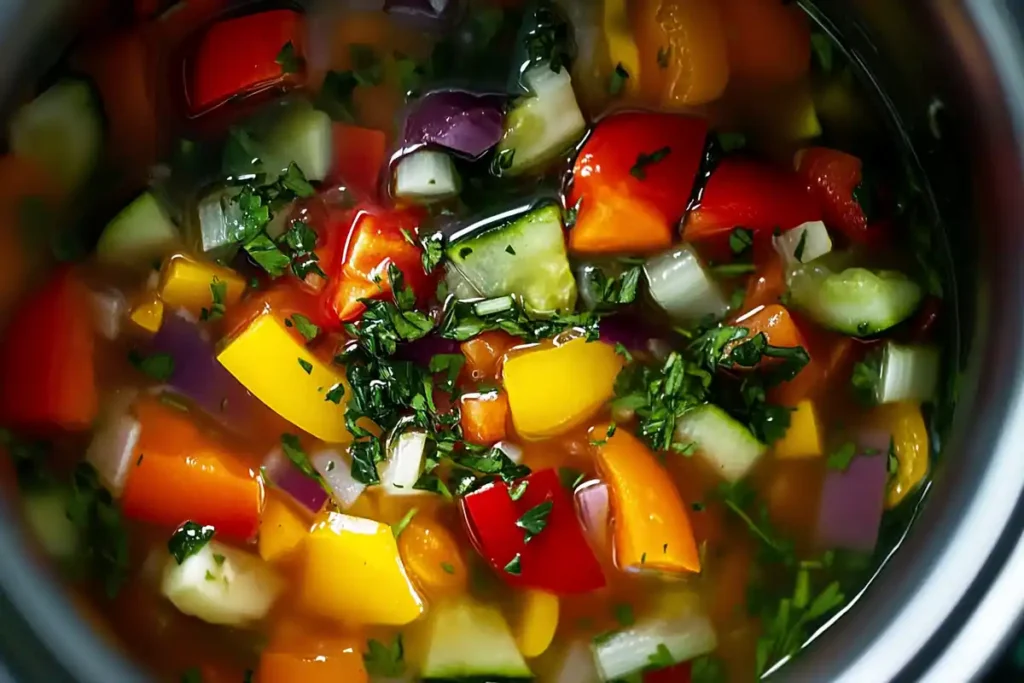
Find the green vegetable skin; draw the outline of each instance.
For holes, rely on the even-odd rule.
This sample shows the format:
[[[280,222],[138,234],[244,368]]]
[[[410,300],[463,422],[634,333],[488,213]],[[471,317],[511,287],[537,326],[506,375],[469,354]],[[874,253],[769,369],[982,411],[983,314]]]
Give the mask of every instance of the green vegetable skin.
[[[173,250],[179,241],[178,230],[153,194],[145,191],[126,207],[106,226],[99,239],[96,249],[96,255],[101,264],[118,267],[149,268],[153,262]]]
[[[790,290],[793,303],[821,325],[848,335],[865,337],[876,334],[893,327],[909,317],[916,309],[923,296],[922,288],[900,272],[887,270],[873,271],[862,268],[849,268],[836,274],[821,266],[809,265],[795,270],[790,274]]]
[[[454,267],[486,298],[513,294],[521,296],[527,310],[536,313],[552,313],[556,311],[571,311],[576,303],[577,289],[567,258],[560,210],[557,206],[549,205],[534,210],[510,223],[477,236],[457,241],[448,246],[447,255]]]

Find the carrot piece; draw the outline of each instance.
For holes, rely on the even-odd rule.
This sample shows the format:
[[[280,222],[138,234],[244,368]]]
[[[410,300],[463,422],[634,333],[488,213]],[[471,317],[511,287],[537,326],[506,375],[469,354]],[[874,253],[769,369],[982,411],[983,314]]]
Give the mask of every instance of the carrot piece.
[[[736,326],[748,328],[748,339],[763,333],[769,345],[782,348],[804,347],[804,340],[797,326],[789,312],[785,307],[777,304],[760,306],[740,316],[735,322]],[[763,358],[761,364],[774,359],[768,358]]]
[[[830,378],[840,375],[853,357],[856,344],[852,339],[832,333],[818,330],[810,331],[806,325],[800,327],[804,331],[805,347],[810,357],[810,361],[794,379],[772,388],[769,393],[769,398],[772,402],[795,408],[803,399],[817,399],[825,389]]]
[[[331,183],[342,184],[359,195],[371,199],[377,197],[381,171],[384,165],[386,150],[386,137],[383,131],[342,123],[334,123],[332,127],[333,163],[330,178]]]
[[[457,543],[449,531],[437,521],[428,517],[416,516],[398,536],[398,549],[404,565],[418,587],[434,598],[457,595],[463,593],[467,586],[468,570]]]
[[[662,213],[644,202],[611,190],[585,204],[585,212],[570,233],[570,248],[573,253],[589,254],[642,253],[655,252],[666,248],[672,244],[675,227],[667,221]],[[624,216],[629,216],[629,227],[625,230],[620,220]]]
[[[806,75],[810,67],[811,48],[809,23],[805,14],[799,7],[774,0],[718,0],[727,42],[731,77],[756,86],[770,86],[792,82]]]
[[[261,655],[256,677],[257,683],[367,683],[368,677],[362,654],[363,641],[351,635],[322,635],[322,629],[313,629],[293,619],[286,619],[276,625],[269,645]]]
[[[188,414],[150,400],[142,400],[135,407],[136,416],[143,428],[133,456],[135,463],[128,474],[121,506],[126,517],[172,526],[191,520],[201,524],[214,526],[218,534],[238,539],[250,539],[258,530],[263,499],[262,487],[254,473],[240,461],[239,455],[200,431]]]
[[[277,495],[270,495],[267,500],[260,523],[258,550],[261,557],[268,561],[275,561],[289,557],[309,532],[311,525],[308,519],[305,519],[292,503]]]
[[[466,359],[465,369],[472,380],[476,381],[497,379],[500,373],[503,359],[506,353],[512,348],[520,343],[519,339],[501,331],[487,331],[474,338],[461,344],[460,349]]]
[[[777,303],[787,288],[785,280],[785,270],[778,254],[772,249],[770,254],[764,257],[758,265],[758,269],[748,283],[743,306],[743,310],[751,310],[758,307]],[[760,259],[755,258],[755,264]]]
[[[466,439],[471,443],[482,445],[490,445],[505,438],[509,407],[508,398],[504,392],[492,391],[493,392],[465,394],[460,398],[461,410],[461,426]]]

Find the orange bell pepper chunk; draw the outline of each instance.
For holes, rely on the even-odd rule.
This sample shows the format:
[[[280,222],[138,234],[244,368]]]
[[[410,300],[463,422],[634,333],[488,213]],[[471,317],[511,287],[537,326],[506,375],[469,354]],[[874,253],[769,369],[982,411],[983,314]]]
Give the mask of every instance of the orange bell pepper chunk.
[[[276,561],[290,557],[309,533],[311,521],[305,518],[292,502],[279,495],[269,495],[261,517],[258,544],[259,555],[266,561]]]
[[[771,253],[760,259],[754,256],[758,269],[748,283],[743,305],[743,310],[751,310],[758,307],[777,303],[787,288],[785,280],[785,270],[781,258],[772,248]]]
[[[897,462],[897,469],[889,484],[885,504],[887,509],[894,508],[919,486],[928,473],[930,466],[930,455],[928,430],[918,403],[910,402],[900,402],[877,406],[868,417],[868,424],[882,428],[891,434],[894,452]]]
[[[245,465],[240,455],[221,444],[213,436],[202,433],[188,414],[145,398],[133,408],[143,429],[132,457],[136,460],[128,475],[122,500],[122,509],[126,517],[168,526],[176,526],[188,520],[214,526],[218,534],[243,541],[253,537],[259,528],[263,497],[262,486],[254,471]]]
[[[810,26],[806,15],[797,5],[771,0],[718,0],[727,42],[731,78],[755,86],[768,87],[794,82],[809,72],[811,53]]]
[[[805,341],[804,347],[810,357],[808,364],[798,373],[796,377],[769,390],[769,398],[771,402],[794,408],[804,399],[816,399],[826,390],[830,378],[840,376],[853,359],[856,343],[850,338],[825,331],[811,328],[807,325],[800,325]]]
[[[647,569],[668,572],[700,572],[701,566],[696,543],[684,501],[665,470],[646,446],[626,430],[620,428],[608,437],[609,424],[599,424],[589,431],[591,442],[605,442],[596,448],[598,473],[609,487],[614,521],[615,559],[620,568],[633,571]]]
[[[340,184],[364,198],[377,198],[381,172],[384,165],[386,153],[386,137],[383,131],[342,123],[334,123],[332,127],[333,163],[329,179],[332,184]]]
[[[491,445],[506,437],[506,425],[509,413],[509,405],[507,396],[504,392],[496,391],[465,394],[460,398],[461,412],[461,425],[466,440],[477,445]]]
[[[484,332],[476,337],[461,344],[460,349],[466,360],[464,367],[470,378],[475,381],[488,380],[495,380],[500,376],[502,362],[506,353],[522,341],[502,331],[495,330]]]
[[[468,570],[458,545],[451,533],[439,522],[432,518],[416,516],[401,532],[397,539],[399,552],[403,563],[417,586],[432,598],[458,595],[466,591],[468,580]]]
[[[788,310],[783,306],[776,304],[771,304],[753,309],[737,318],[734,323],[736,326],[746,328],[748,332],[747,340],[760,334],[765,334],[768,345],[782,348],[803,347],[804,343],[803,337]],[[765,357],[760,361],[759,365],[771,362],[777,359]]]
[[[367,683],[368,677],[362,656],[363,640],[351,635],[332,634],[324,636],[319,628],[312,628],[293,619],[285,619],[276,626],[268,646],[262,652],[256,676],[257,683]]]
[[[646,101],[655,106],[678,107],[704,104],[715,100],[723,94],[729,79],[729,63],[725,32],[717,0],[642,0],[631,4],[631,23],[636,33],[636,42],[640,51],[641,91]]]

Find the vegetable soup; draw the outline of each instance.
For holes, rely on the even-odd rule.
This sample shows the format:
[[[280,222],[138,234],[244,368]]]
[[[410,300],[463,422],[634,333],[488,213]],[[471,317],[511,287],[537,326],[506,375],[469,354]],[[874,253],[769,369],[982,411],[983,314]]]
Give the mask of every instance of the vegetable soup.
[[[83,8],[84,33],[13,114],[0,164],[0,259],[0,433],[6,477],[37,550],[64,579],[79,609],[158,680],[215,683],[534,680],[551,683],[751,681],[785,662],[858,593],[905,532],[925,490],[944,408],[942,330],[952,322],[922,217],[922,192],[843,50],[795,4],[776,0],[400,0],[303,4],[210,0],[109,0]]]

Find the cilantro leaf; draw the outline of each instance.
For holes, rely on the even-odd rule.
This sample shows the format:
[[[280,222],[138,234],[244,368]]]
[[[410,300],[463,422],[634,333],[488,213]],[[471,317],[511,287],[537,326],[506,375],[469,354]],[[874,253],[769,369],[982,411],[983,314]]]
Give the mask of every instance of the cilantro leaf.
[[[729,238],[729,246],[734,255],[740,255],[744,253],[753,246],[753,231],[742,227],[736,227],[731,232]]]
[[[281,48],[274,62],[281,66],[281,70],[283,74],[293,74],[299,72],[302,64],[302,60],[298,55],[291,41],[289,41]]]
[[[264,233],[260,233],[246,243],[243,248],[256,264],[269,274],[273,279],[282,276],[290,263],[289,257]]]
[[[547,500],[533,507],[523,514],[516,522],[516,526],[524,530],[524,541],[528,542],[535,536],[545,529],[553,506],[553,501]]]
[[[418,508],[412,508],[405,513],[405,514],[398,522],[392,525],[392,530],[394,538],[398,538],[400,535],[410,523],[415,515],[418,513]]]
[[[504,567],[504,571],[509,574],[515,576],[521,575],[521,556],[518,552]]]
[[[71,484],[71,496],[68,503],[67,516],[86,541],[82,544],[84,565],[88,567],[93,576],[101,580],[109,597],[115,597],[126,578],[129,563],[127,534],[120,509],[108,491],[100,484],[97,472],[90,464],[82,462],[73,472]]]
[[[210,309],[202,308],[201,312],[200,319],[204,321],[214,321],[220,319],[224,314],[226,310],[225,304],[227,296],[227,283],[214,276],[210,286],[212,299],[212,304]]]
[[[857,452],[856,444],[852,442],[845,442],[829,454],[827,458],[826,465],[828,469],[840,471],[845,471],[850,465]]]
[[[320,331],[318,326],[311,322],[309,318],[299,313],[294,313],[288,320],[289,326],[293,326],[307,341],[311,341],[317,337]]]
[[[619,95],[623,91],[630,76],[628,72],[621,63],[617,63],[615,68],[612,73],[609,80],[608,91],[610,95],[615,96]]]
[[[873,406],[877,401],[877,388],[880,380],[882,355],[877,352],[870,352],[864,360],[856,363],[853,368],[850,381],[852,390],[857,400],[865,406]]]
[[[301,471],[308,477],[315,479],[319,481],[321,477],[310,461],[308,456],[302,447],[298,437],[293,434],[285,433],[281,435],[281,441],[282,449],[286,457]]]
[[[168,550],[179,566],[189,557],[193,556],[206,546],[213,537],[215,532],[214,527],[208,525],[204,526],[188,520],[175,531],[168,543]]]
[[[671,147],[665,146],[650,153],[640,153],[637,157],[636,161],[630,170],[630,174],[638,180],[642,181],[646,179],[646,171],[649,166],[657,163],[665,159],[671,153]]]
[[[146,375],[159,382],[167,382],[173,376],[175,369],[175,364],[174,357],[166,353],[158,353],[145,356],[135,350],[131,350],[128,356],[130,362],[140,371]]]
[[[375,639],[368,640],[367,651],[363,654],[364,662],[367,671],[371,676],[387,678],[401,677],[405,672],[406,666],[404,659],[404,648],[402,635],[398,633],[390,646]]]

